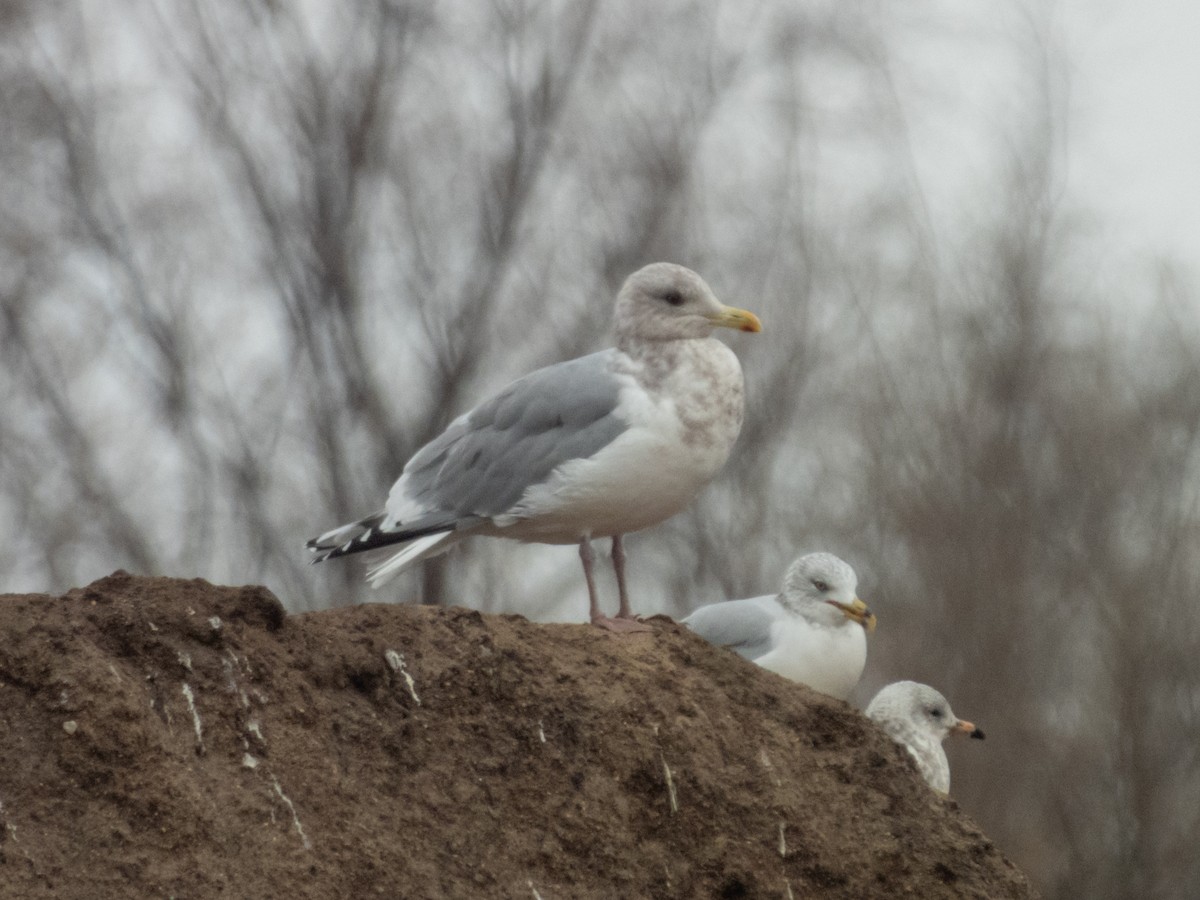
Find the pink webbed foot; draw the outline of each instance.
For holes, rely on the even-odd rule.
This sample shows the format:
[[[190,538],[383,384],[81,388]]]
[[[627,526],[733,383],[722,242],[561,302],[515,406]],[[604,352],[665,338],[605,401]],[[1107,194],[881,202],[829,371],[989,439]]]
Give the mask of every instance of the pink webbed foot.
[[[591,617],[591,624],[606,629],[617,634],[645,633],[655,631],[653,627],[632,617],[627,618],[621,617],[606,617],[601,615]]]

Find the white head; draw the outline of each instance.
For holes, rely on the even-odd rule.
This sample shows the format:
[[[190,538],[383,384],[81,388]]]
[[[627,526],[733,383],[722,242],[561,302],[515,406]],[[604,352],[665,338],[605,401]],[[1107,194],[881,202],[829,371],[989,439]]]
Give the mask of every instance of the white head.
[[[832,554],[820,552],[804,555],[794,561],[787,570],[779,600],[784,607],[814,624],[830,627],[861,626],[869,632],[874,630],[877,618],[856,595],[857,577],[850,565]]]
[[[722,304],[701,277],[689,269],[670,263],[652,263],[628,276],[617,297],[614,318],[618,345],[622,346],[631,341],[659,341],[708,337],[717,326],[758,333],[762,326],[754,314]]]
[[[911,681],[901,681],[886,686],[873,698],[866,710],[866,715],[880,724],[893,740],[906,746],[927,782],[935,789],[944,793],[949,791],[949,768],[941,743],[949,733],[956,732],[983,740],[985,734],[972,723],[956,718],[946,698],[930,686]]]

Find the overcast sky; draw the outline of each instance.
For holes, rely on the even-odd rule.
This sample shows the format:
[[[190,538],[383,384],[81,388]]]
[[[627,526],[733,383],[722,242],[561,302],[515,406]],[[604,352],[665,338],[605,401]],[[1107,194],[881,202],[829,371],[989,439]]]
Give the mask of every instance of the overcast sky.
[[[1175,256],[1194,273],[1200,254],[1200,49],[1200,4],[1183,0],[1159,0],[1138,4],[1125,0],[1068,0],[1061,8],[1062,31],[1073,70],[1070,108],[1073,121],[1069,179],[1072,191],[1095,205],[1106,230],[1136,251],[1151,258],[1165,253]]]
[[[890,69],[905,116],[915,169],[940,241],[947,246],[989,220],[995,198],[990,188],[1020,144],[1041,135],[1040,123],[1052,122],[1055,150],[1053,184],[1059,186],[1060,213],[1067,217],[1078,261],[1093,279],[1082,295],[1099,303],[1111,300],[1135,312],[1158,299],[1155,269],[1165,261],[1184,277],[1184,288],[1200,283],[1200,50],[1200,5],[1186,0],[1019,0],[1005,5],[934,0],[921,6],[888,6],[883,30],[895,52]],[[1039,106],[1048,86],[1050,108]]]

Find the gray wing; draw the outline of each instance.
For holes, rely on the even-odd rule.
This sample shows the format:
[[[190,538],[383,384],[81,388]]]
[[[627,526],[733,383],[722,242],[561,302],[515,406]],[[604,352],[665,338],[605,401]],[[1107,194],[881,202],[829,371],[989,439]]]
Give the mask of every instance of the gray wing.
[[[627,423],[615,413],[621,384],[609,371],[608,360],[615,351],[607,350],[540,369],[521,378],[484,403],[454,421],[445,432],[418,452],[406,466],[402,480],[405,495],[426,509],[461,516],[492,517],[503,513],[515,505],[529,486],[544,482],[555,468],[572,459],[591,457],[627,429]]]
[[[784,614],[773,595],[753,598],[721,602],[701,607],[682,620],[693,632],[713,644],[731,649],[750,661],[754,661],[771,650],[770,638],[772,625]]]

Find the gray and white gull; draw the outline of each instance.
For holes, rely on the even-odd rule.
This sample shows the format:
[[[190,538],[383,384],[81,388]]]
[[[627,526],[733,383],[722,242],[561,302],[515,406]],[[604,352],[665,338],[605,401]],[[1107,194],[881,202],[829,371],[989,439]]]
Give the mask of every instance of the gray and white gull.
[[[614,316],[616,347],[533,371],[453,421],[445,431],[413,455],[392,487],[383,511],[326,532],[307,543],[315,562],[394,545],[399,549],[368,572],[368,581],[377,588],[421,560],[444,551],[471,534],[553,544],[577,543],[588,589],[591,622],[618,631],[646,630],[632,613],[626,585],[622,535],[655,525],[681,511],[724,465],[742,425],[744,398],[742,370],[733,351],[710,335],[721,327],[757,333],[762,328],[755,314],[723,305],[696,272],[671,263],[654,263],[630,275],[617,295]],[[601,614],[594,581],[592,539],[610,537],[620,606],[615,620]]]
[[[858,576],[846,562],[829,553],[810,553],[795,560],[787,570],[780,594],[720,602],[698,608],[682,622],[708,642],[728,648],[762,667],[844,701],[858,683],[865,665],[867,648],[866,633],[875,629],[876,617],[856,594]]]
[[[935,689],[927,685],[911,681],[900,681],[888,685],[879,691],[867,707],[865,714],[880,724],[892,739],[906,747],[926,782],[936,791],[948,794],[950,786],[949,764],[941,742],[952,732],[983,740],[985,734],[971,722],[959,719],[954,715],[946,698]]]

